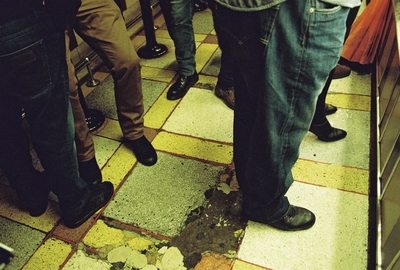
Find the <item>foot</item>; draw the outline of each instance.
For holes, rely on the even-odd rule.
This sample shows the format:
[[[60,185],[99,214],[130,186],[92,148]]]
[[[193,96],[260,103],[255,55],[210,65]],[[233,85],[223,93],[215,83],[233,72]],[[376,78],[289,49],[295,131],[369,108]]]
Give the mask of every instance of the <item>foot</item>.
[[[204,11],[208,7],[207,3],[203,2],[200,0],[196,0],[195,3],[194,11],[197,12]]]
[[[346,77],[350,75],[351,71],[352,70],[348,67],[340,64],[336,64],[338,65],[335,67],[334,73],[332,78],[334,79],[338,79]]]
[[[282,218],[277,221],[273,223],[266,223],[269,225],[281,230],[288,231],[294,231],[305,230],[311,228],[315,224],[316,218],[314,214],[310,211],[304,208],[290,205],[288,211]]]
[[[167,99],[170,100],[175,100],[181,98],[188,92],[189,88],[195,84],[198,81],[199,77],[196,71],[194,74],[189,76],[179,75],[179,77],[176,81],[169,89],[167,93]]]
[[[334,114],[337,110],[337,107],[330,104],[325,104],[325,114],[328,115]]]
[[[103,181],[102,180],[102,174],[95,157],[93,157],[93,158],[87,161],[83,162],[78,162],[79,171],[79,175],[86,183],[90,185],[94,185],[98,184]]]
[[[106,204],[111,198],[113,194],[114,190],[113,183],[106,181],[95,185],[89,186],[90,194],[89,198],[87,202],[81,211],[77,216],[66,219],[64,217],[64,222],[67,227],[72,228],[77,228],[85,222],[94,214]]]
[[[215,91],[215,95],[223,100],[226,105],[233,110],[234,110],[235,102],[234,94],[234,90],[232,89],[225,90],[218,86],[216,86]]]
[[[345,138],[347,134],[347,132],[343,130],[335,128],[330,125],[329,121],[326,121],[324,124],[318,125],[311,124],[309,131],[311,132],[317,136],[319,140],[327,142],[331,142],[339,140]]]
[[[30,215],[34,217],[38,217],[45,213],[47,209],[48,203],[48,197],[50,190],[50,185],[48,177],[46,172],[42,172],[36,171],[34,175],[38,178],[35,184],[35,187],[31,189],[30,197],[26,196],[25,198],[20,198]]]
[[[134,140],[127,140],[128,145],[131,147],[138,161],[144,165],[149,166],[150,166],[154,165],[157,161],[157,154],[154,148],[151,144],[146,138],[147,137],[143,136],[141,138]]]

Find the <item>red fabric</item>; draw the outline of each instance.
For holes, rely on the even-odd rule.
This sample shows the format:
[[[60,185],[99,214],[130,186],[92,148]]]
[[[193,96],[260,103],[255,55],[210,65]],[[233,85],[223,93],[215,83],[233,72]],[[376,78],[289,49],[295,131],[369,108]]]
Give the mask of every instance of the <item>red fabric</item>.
[[[355,62],[364,65],[370,64],[374,62],[378,47],[389,20],[389,16],[394,16],[394,15],[391,9],[391,0],[372,0],[366,7],[359,17],[355,21],[352,26],[348,37],[345,42],[342,53],[342,57],[351,62]]]

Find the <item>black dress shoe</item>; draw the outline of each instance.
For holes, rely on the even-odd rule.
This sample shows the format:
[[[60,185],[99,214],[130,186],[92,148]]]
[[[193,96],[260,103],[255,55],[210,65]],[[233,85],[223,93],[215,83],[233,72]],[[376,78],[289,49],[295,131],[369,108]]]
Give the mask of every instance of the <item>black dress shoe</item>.
[[[167,93],[167,99],[170,100],[175,100],[181,98],[188,92],[189,88],[195,84],[198,81],[199,77],[196,71],[193,75],[188,76],[180,75],[178,79],[176,81],[169,89]]]
[[[157,161],[157,154],[154,148],[151,143],[147,140],[145,136],[142,136],[141,138],[134,140],[127,140],[127,142],[132,149],[138,161],[144,165],[149,166],[150,166],[154,165]]]
[[[325,104],[325,113],[326,115],[330,115],[336,112],[337,111],[337,107],[330,104]]]
[[[195,12],[199,12],[204,11],[208,7],[207,3],[203,2],[200,0],[195,0],[195,5],[194,10]]]
[[[317,136],[319,140],[327,142],[337,141],[346,137],[347,133],[346,131],[332,127],[329,122],[330,121],[326,121],[325,123],[321,125],[317,125],[311,124],[309,131],[316,135]]]
[[[294,231],[305,230],[311,228],[315,224],[316,218],[314,214],[310,211],[304,208],[290,205],[288,211],[281,219],[276,222],[272,223],[266,223],[269,225],[281,230],[288,231]]]
[[[90,194],[89,198],[87,202],[79,214],[75,216],[66,218],[66,217],[63,218],[66,226],[70,228],[77,228],[85,222],[94,214],[106,204],[111,198],[113,194],[114,190],[113,183],[106,181],[95,185],[89,186]]]

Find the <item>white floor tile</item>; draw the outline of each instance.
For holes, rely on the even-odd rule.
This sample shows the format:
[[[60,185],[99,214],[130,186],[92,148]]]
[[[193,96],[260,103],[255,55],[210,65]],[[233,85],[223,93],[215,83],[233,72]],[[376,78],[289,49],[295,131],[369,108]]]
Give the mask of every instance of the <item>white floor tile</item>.
[[[300,157],[306,159],[346,166],[369,169],[370,144],[369,139],[370,135],[369,126],[370,116],[369,112],[366,112],[351,110],[340,109],[333,115],[328,116],[328,119],[332,126],[347,131],[347,135],[344,139],[334,142],[325,142],[318,140],[316,136],[309,132],[304,139],[300,148]]]
[[[213,92],[213,91],[195,88],[191,88],[163,127],[165,130],[182,134],[224,142],[233,143],[233,111],[226,106],[221,99],[217,98]]]
[[[368,196],[345,192],[323,187],[319,187],[295,182],[288,193],[288,197],[292,204],[306,207],[315,213],[317,219],[316,223],[311,229],[297,232],[288,232],[280,231],[269,226],[254,222],[249,222],[238,255],[240,259],[262,266],[276,270],[301,269],[313,270],[360,269],[366,269],[367,263],[368,210]]]
[[[360,75],[353,71],[352,71],[350,75],[350,76],[344,78],[332,80],[332,81],[331,85],[329,89],[329,93],[335,92],[336,93],[340,93],[357,94],[370,96],[371,92],[371,83],[370,81],[371,75],[367,74],[368,75]]]

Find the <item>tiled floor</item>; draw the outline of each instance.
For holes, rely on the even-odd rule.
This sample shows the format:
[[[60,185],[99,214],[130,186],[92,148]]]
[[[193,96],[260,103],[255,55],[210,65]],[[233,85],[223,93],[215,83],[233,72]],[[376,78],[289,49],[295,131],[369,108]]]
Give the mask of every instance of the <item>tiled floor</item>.
[[[353,73],[349,77],[333,81],[327,101],[339,107],[338,112],[328,118],[333,126],[348,130],[348,136],[341,141],[329,143],[319,141],[309,132],[301,146],[300,158],[292,171],[296,180],[288,194],[291,202],[311,209],[317,215],[317,222],[310,230],[299,232],[283,232],[255,222],[244,222],[226,215],[221,208],[238,191],[231,171],[232,155],[232,133],[233,111],[226,107],[213,93],[219,66],[220,53],[213,28],[211,13],[207,11],[196,13],[194,19],[197,47],[197,70],[200,74],[200,80],[181,101],[166,100],[166,90],[173,81],[176,68],[173,43],[166,30],[161,16],[155,20],[157,41],[169,47],[169,52],[160,58],[142,61],[143,90],[146,113],[145,118],[146,134],[158,151],[159,161],[155,166],[147,167],[137,163],[135,157],[121,142],[121,132],[116,119],[112,81],[106,72],[100,71],[94,75],[103,81],[98,88],[84,87],[89,107],[101,110],[108,118],[106,123],[94,137],[97,159],[102,168],[103,178],[112,182],[116,190],[113,200],[90,220],[76,230],[70,230],[62,225],[56,199],[52,199],[46,213],[37,219],[18,209],[15,196],[3,176],[0,185],[0,241],[16,249],[16,256],[7,269],[150,269],[176,270],[193,268],[197,270],[214,269],[254,270],[259,269],[366,269],[368,254],[368,207],[370,143],[370,76]],[[144,33],[133,38],[134,45],[138,48],[145,43]],[[207,223],[211,216],[217,219],[211,226]]]

